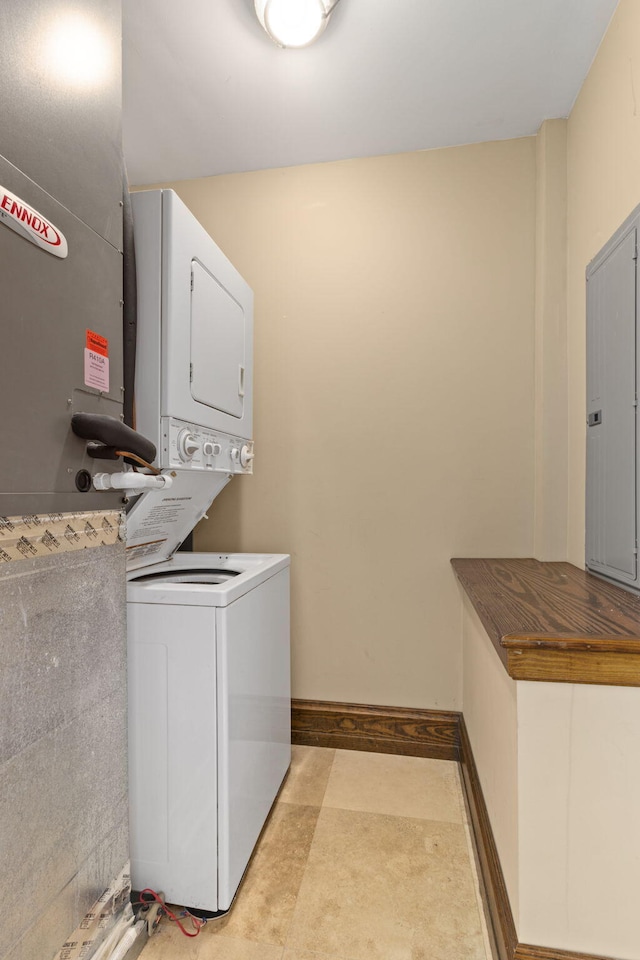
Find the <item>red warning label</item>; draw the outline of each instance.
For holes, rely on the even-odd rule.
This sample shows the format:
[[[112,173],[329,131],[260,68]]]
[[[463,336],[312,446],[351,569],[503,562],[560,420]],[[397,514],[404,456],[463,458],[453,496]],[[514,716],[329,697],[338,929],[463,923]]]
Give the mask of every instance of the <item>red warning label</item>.
[[[103,392],[109,393],[109,373],[108,340],[97,333],[86,329],[86,345],[84,351],[84,381],[85,385]]]
[[[108,340],[95,332],[88,330],[86,332],[86,349],[87,349],[108,358]]]

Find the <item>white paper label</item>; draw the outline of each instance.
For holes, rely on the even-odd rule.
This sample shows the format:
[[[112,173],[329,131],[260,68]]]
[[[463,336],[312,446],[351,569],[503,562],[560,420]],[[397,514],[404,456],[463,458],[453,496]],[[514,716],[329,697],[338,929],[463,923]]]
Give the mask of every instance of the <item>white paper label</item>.
[[[127,565],[129,570],[149,563],[149,559],[168,559],[193,529],[213,500],[229,481],[230,475],[184,470],[173,474],[173,484],[170,490],[152,490],[142,494],[128,514],[126,523]]]
[[[93,351],[85,347],[84,354],[84,381],[85,385],[109,393],[109,358]]]

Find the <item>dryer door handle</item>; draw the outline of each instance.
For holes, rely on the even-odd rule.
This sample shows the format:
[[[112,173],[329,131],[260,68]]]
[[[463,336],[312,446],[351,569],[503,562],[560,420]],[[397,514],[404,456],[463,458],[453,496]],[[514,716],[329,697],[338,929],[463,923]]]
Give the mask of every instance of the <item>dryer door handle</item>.
[[[238,395],[241,397],[245,397],[245,368],[243,365],[239,365]]]

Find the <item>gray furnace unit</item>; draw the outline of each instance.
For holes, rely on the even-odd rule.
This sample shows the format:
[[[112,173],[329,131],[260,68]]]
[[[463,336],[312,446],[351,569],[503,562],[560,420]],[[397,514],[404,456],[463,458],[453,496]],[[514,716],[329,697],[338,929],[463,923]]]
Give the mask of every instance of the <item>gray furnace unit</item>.
[[[587,456],[586,511],[586,566],[592,572],[634,590],[640,589],[638,565],[638,509],[640,501],[638,486],[638,379],[639,367],[638,344],[638,236],[640,224],[639,206],[617,231],[587,268]]]
[[[122,300],[122,221],[123,172],[121,144],[120,0],[46,0],[23,0],[0,9],[2,49],[0,60],[0,115],[3,119],[0,146],[0,267],[2,283],[0,366],[0,397],[3,413],[2,453],[0,457],[0,516],[118,508],[121,494],[93,490],[90,476],[105,469],[105,463],[88,456],[87,439],[74,435],[71,425],[72,414],[99,414],[120,422],[123,409]],[[66,75],[75,59],[66,54],[70,42],[92,44],[86,74]]]

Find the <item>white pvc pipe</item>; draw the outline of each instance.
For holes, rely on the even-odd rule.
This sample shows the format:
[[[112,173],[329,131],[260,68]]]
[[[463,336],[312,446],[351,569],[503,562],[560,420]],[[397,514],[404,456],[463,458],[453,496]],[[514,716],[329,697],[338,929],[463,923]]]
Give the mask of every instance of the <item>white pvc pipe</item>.
[[[127,930],[125,934],[113,952],[109,955],[108,960],[123,960],[130,949],[135,942],[142,933],[147,924],[142,920],[137,922],[134,926]]]
[[[169,475],[153,475],[138,473],[132,471],[111,474],[103,473],[94,474],[93,481],[94,488],[100,490],[117,489],[135,492],[142,490],[170,488],[174,479]]]
[[[107,936],[105,940],[100,944],[95,954],[93,955],[92,960],[108,960],[113,950],[118,944],[123,935],[134,922],[134,917],[130,905],[127,913],[117,921],[114,927]]]

